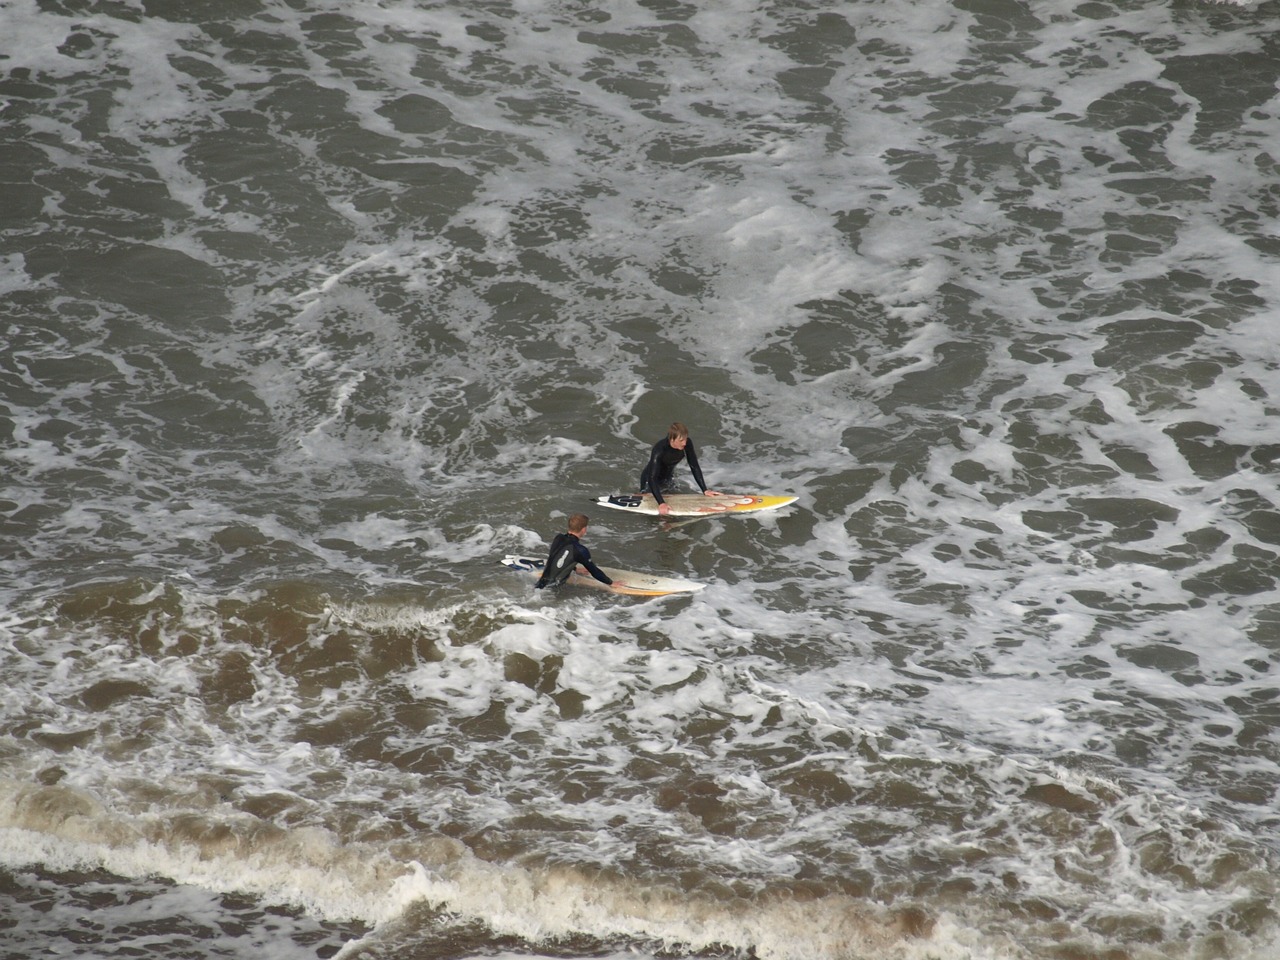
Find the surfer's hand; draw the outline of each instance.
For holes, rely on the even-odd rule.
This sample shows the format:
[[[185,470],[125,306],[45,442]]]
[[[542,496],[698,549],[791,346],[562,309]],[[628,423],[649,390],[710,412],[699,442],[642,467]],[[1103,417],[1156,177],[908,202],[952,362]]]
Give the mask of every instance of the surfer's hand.
[[[658,506],[658,511],[659,515],[665,516],[669,514],[670,510],[670,505],[664,502]]]
[[[708,489],[703,491],[704,495],[709,497],[720,496],[721,494],[716,491]]]

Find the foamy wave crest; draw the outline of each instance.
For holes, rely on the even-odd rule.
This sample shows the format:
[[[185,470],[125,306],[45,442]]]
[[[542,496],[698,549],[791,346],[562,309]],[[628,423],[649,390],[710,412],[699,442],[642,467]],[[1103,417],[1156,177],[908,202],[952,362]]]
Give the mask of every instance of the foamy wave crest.
[[[326,920],[359,920],[375,928],[393,923],[424,902],[449,913],[484,922],[496,932],[536,943],[583,935],[608,940],[618,938],[661,944],[664,949],[749,951],[769,960],[858,957],[902,960],[976,957],[957,928],[928,920],[914,910],[891,911],[841,896],[806,897],[801,890],[767,896],[735,896],[728,889],[715,896],[694,896],[570,866],[527,867],[483,862],[456,841],[442,837],[384,846],[373,843],[340,843],[330,832],[316,828],[284,829],[245,815],[226,811],[188,810],[134,817],[111,811],[91,795],[65,786],[44,786],[0,780],[0,862],[11,869],[36,864],[53,870],[102,869],[126,877],[162,876],[210,890],[254,895],[269,903],[298,905]]]

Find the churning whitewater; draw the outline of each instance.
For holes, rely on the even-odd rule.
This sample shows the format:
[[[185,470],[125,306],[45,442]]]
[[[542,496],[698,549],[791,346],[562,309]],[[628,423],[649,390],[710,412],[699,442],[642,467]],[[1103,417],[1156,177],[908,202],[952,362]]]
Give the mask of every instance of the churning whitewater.
[[[451,960],[528,957],[804,960],[1265,960],[1277,954],[1280,673],[1280,64],[1279,3],[967,0],[472,2],[409,0],[0,0],[0,561],[0,952],[6,956]],[[597,508],[599,495],[632,492],[650,449],[674,420],[687,424],[711,489],[796,495],[794,505],[754,516],[668,521]],[[596,563],[704,584],[699,593],[644,600],[577,588],[538,592],[503,556],[538,556],[580,511]]]

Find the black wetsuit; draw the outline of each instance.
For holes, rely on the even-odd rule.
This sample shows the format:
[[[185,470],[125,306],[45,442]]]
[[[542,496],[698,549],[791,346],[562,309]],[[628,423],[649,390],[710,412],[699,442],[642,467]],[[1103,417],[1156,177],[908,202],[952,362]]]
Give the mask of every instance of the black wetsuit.
[[[594,564],[587,548],[581,544],[577,536],[571,533],[559,533],[552,541],[547,560],[544,565],[542,574],[534,586],[539,589],[548,586],[559,586],[565,582],[578,564],[584,566],[595,579],[609,586],[614,582]]]
[[[674,470],[680,461],[687,458],[691,474],[701,491],[705,493],[707,488],[699,465],[693,441],[688,439],[683,450],[674,449],[668,438],[664,438],[653,446],[649,459],[640,477],[640,487],[642,491],[652,493],[659,504],[664,503],[663,490],[670,491],[674,478]]]

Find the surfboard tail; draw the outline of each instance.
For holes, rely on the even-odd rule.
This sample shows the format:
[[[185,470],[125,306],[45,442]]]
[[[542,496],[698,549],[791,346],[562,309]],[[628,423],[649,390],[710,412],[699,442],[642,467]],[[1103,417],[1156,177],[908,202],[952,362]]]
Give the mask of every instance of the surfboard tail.
[[[532,572],[542,571],[543,561],[531,557],[515,555],[509,555],[499,561],[502,565],[515,569]]]

